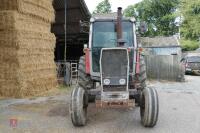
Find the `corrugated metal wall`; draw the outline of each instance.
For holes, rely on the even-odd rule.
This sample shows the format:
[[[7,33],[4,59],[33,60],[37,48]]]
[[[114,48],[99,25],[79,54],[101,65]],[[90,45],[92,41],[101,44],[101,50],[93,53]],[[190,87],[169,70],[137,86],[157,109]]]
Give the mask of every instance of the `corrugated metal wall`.
[[[141,43],[145,50],[144,52],[146,65],[147,67],[147,75],[149,79],[163,80],[176,81],[182,81],[184,78],[184,70],[181,63],[182,53],[181,48],[178,41],[175,37],[160,37],[150,38],[146,37],[144,38],[140,38]]]
[[[184,69],[181,63],[180,64],[180,59],[181,59],[179,55],[146,55],[145,58],[146,65],[147,71],[147,77],[150,79],[155,79],[159,81],[161,80],[176,81],[183,81],[184,79]]]

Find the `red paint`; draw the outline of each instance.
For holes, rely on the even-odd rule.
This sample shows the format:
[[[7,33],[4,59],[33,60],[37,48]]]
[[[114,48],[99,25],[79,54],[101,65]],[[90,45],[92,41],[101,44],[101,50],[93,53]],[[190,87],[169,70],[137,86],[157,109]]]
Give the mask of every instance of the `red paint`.
[[[17,119],[10,119],[10,127],[15,128],[17,127]]]
[[[86,68],[85,66],[86,72],[86,74],[90,74],[90,52],[88,51],[91,51],[87,48],[85,52],[85,64]]]
[[[130,53],[131,52],[131,48],[127,48],[128,52]]]
[[[141,53],[137,52],[136,59],[136,74],[139,74],[140,72],[140,54]]]

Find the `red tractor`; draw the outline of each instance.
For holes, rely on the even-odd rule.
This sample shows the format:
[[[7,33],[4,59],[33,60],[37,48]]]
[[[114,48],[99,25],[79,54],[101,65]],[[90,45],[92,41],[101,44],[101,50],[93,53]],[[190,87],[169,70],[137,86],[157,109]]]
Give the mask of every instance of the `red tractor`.
[[[118,8],[118,13],[117,17],[108,17],[104,16],[91,18],[90,23],[90,31],[89,46],[85,47],[85,55],[80,58],[78,72],[78,82],[76,86],[73,90],[71,96],[71,100],[70,109],[71,119],[74,126],[82,126],[86,125],[87,116],[87,110],[88,104],[94,102],[98,108],[128,108],[138,106],[140,107],[141,120],[142,124],[146,127],[151,127],[155,126],[158,118],[159,106],[158,96],[157,92],[154,88],[150,88],[146,87],[146,69],[144,60],[141,54],[142,49],[138,47],[136,36],[136,32],[135,19],[123,18],[121,12],[122,8]],[[97,82],[99,85],[98,87]]]

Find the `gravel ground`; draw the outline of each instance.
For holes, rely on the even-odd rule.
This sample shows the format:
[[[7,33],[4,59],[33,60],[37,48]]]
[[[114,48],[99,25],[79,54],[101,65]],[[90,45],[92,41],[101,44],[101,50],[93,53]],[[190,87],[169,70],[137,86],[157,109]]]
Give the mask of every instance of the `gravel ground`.
[[[37,98],[27,99],[5,99],[0,100],[0,133],[10,133],[14,132],[19,133],[123,133],[190,133],[200,133],[200,77],[194,76],[186,76],[186,82],[182,83],[168,82],[150,82],[150,85],[156,87],[158,91],[159,95],[160,103],[160,107],[159,120],[157,124],[154,128],[144,128],[140,123],[140,119],[139,108],[127,109],[112,109],[108,110],[102,109],[96,109],[93,104],[89,106],[88,111],[88,123],[86,127],[76,128],[72,125],[68,109],[69,105],[69,93],[63,93],[60,95]],[[17,119],[17,128],[10,127],[10,119]]]

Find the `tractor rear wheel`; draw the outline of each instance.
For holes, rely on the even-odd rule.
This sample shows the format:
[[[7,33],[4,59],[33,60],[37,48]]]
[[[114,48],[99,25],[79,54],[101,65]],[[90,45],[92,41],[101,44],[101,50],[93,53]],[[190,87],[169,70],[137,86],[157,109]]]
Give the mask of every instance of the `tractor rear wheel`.
[[[145,63],[144,58],[143,56],[140,56],[140,67],[139,80],[141,88],[144,89],[146,86],[146,81],[147,77],[146,72],[146,67]]]
[[[141,121],[142,125],[146,127],[154,127],[156,124],[158,119],[159,109],[159,104],[157,91],[153,88],[145,88],[141,93],[140,109]]]
[[[88,97],[86,92],[82,87],[78,87],[77,85],[77,87],[73,89],[71,96],[70,110],[71,118],[72,122],[74,126],[82,126],[86,125],[87,108],[88,104],[88,100],[87,96]]]
[[[94,89],[96,87],[93,85],[96,85],[92,79],[91,79],[90,75],[86,74],[85,69],[85,56],[81,56],[83,57],[80,57],[79,63],[78,74],[78,85],[85,89],[86,90]],[[90,95],[88,96],[89,102],[93,103],[91,102],[95,102],[95,96]]]
[[[93,87],[93,82],[89,75],[86,74],[85,69],[85,56],[81,56],[83,57],[80,57],[79,63],[78,74],[78,82],[79,86],[83,87],[85,90],[90,89]]]

